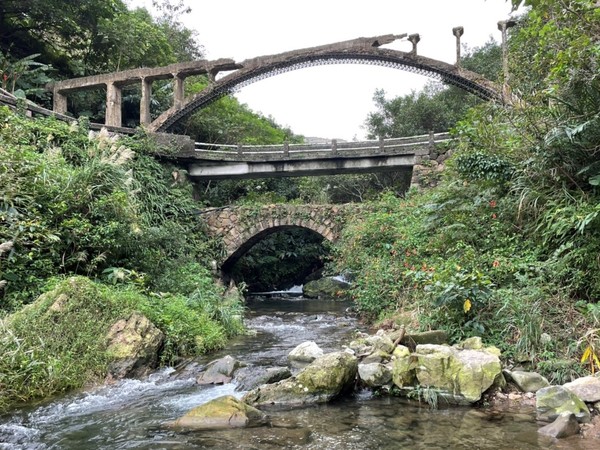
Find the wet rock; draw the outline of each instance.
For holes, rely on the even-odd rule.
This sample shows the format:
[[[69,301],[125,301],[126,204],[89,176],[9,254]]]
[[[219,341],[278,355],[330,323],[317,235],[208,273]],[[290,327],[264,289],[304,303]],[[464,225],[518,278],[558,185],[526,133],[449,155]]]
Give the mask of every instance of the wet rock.
[[[231,381],[236,370],[241,366],[241,362],[228,355],[227,356],[211,362],[206,366],[206,370],[199,375],[196,380],[198,384],[204,385],[209,384],[225,384]]]
[[[388,385],[392,380],[392,374],[390,369],[387,365],[379,363],[371,363],[367,364],[358,364],[358,372],[360,379],[366,386],[374,388]]]
[[[237,382],[236,391],[247,391],[264,384],[271,384],[288,378],[292,376],[291,371],[286,367],[270,367],[265,369],[264,367],[246,367],[238,370],[235,375],[235,381]]]
[[[267,423],[267,416],[259,410],[239,400],[233,396],[227,395],[212,400],[191,410],[186,414],[169,425],[171,428],[181,428],[197,430],[257,427]]]
[[[453,396],[458,403],[465,401],[473,403],[479,400],[484,392],[493,385],[498,376],[501,375],[501,366],[499,357],[484,350],[462,350],[447,346],[426,344],[417,346],[415,354],[417,358],[416,376],[420,385],[443,390],[451,401]]]
[[[534,372],[529,372],[521,371],[517,370],[513,371],[504,370],[503,373],[516,384],[520,391],[525,392],[531,392],[536,393],[539,389],[550,386],[547,379],[539,374]]]
[[[590,413],[587,407],[583,401],[569,390],[561,386],[551,386],[538,390],[536,394],[536,408],[538,420],[547,421],[553,421],[562,413],[573,413],[579,422],[588,422],[590,419]]]
[[[337,298],[342,293],[350,288],[350,284],[348,282],[332,277],[325,277],[318,280],[311,281],[303,285],[303,296],[309,298]]]
[[[565,384],[562,386],[576,395],[585,402],[590,403],[600,402],[600,378],[593,376],[585,376],[577,379],[571,382]]]
[[[329,401],[341,394],[348,391],[353,387],[358,368],[358,361],[355,357],[345,352],[334,352],[319,357],[308,366],[299,372],[297,376],[274,384],[263,385],[249,392],[242,399],[249,404],[260,407],[273,405],[294,406],[309,404],[324,403]]]
[[[317,358],[323,355],[323,350],[313,341],[307,341],[300,344],[291,351],[288,355],[288,360],[292,365],[294,367],[299,368],[304,367],[312,362]]]
[[[561,413],[555,420],[555,421],[539,429],[538,428],[538,433],[555,438],[563,438],[578,434],[580,430],[580,426],[577,419],[573,413]]]
[[[107,335],[107,353],[112,360],[109,365],[109,378],[137,377],[145,375],[152,369],[156,367],[158,359],[158,352],[162,345],[164,338],[163,333],[157,328],[144,315],[134,312],[129,318],[120,320],[113,325]]]

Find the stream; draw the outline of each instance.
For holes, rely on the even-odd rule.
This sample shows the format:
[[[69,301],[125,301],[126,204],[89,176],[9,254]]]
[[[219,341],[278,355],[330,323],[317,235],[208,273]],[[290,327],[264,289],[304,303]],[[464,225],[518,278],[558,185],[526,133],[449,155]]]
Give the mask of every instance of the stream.
[[[194,407],[218,396],[229,394],[241,397],[234,384],[218,386],[198,386],[193,378],[178,376],[174,369],[164,369],[143,380],[125,380],[112,385],[72,394],[41,404],[20,409],[0,418],[0,449],[63,449],[67,450],[126,449],[341,449],[495,449],[591,449],[590,443],[575,437],[553,443],[539,436],[533,409],[503,411],[469,408],[443,408],[433,411],[425,404],[394,397],[378,397],[365,390],[331,404],[299,409],[268,411],[277,427],[181,433],[169,430],[164,424],[181,416]],[[248,301],[247,326],[256,332],[233,340],[226,349],[198,361],[202,364],[228,354],[249,365],[264,366],[287,365],[287,353],[305,340],[314,340],[325,352],[339,350],[343,344],[350,341],[359,324],[347,311],[350,304],[337,301],[309,300],[299,297],[256,297]]]

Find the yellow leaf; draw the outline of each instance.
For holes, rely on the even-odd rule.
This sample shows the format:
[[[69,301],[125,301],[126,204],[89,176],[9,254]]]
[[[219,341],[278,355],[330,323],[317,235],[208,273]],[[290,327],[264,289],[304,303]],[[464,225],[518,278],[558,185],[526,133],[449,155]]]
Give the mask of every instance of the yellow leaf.
[[[464,303],[463,305],[463,309],[465,313],[469,312],[472,306],[472,305],[471,301],[467,298]]]
[[[597,367],[600,368],[600,361],[597,355],[596,354],[595,352],[593,355],[593,359]]]
[[[581,359],[581,363],[583,363],[590,359],[591,355],[591,347],[589,346],[587,346],[585,350]]]

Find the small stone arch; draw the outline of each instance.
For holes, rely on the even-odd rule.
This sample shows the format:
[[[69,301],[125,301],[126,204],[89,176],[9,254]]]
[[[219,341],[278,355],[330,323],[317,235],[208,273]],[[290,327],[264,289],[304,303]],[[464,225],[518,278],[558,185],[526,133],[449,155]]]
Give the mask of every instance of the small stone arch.
[[[213,236],[221,238],[223,246],[222,260],[217,262],[220,267],[230,266],[253,245],[270,234],[287,229],[296,228],[303,228],[311,231],[321,236],[329,242],[334,242],[339,236],[345,218],[346,208],[341,205],[296,205],[280,204],[255,207],[232,206],[207,210],[203,213],[208,233]]]

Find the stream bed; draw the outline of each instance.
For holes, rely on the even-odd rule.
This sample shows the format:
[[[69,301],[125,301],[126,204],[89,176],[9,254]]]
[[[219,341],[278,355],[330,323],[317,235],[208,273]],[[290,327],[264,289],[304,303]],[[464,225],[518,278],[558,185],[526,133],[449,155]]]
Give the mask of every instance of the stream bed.
[[[538,435],[534,410],[530,409],[499,411],[489,408],[442,408],[433,411],[425,404],[394,397],[377,397],[365,390],[330,404],[299,409],[267,411],[273,420],[274,427],[184,433],[171,431],[163,425],[179,417],[194,407],[218,396],[230,394],[240,397],[245,393],[236,391],[234,384],[218,386],[198,386],[193,378],[177,377],[174,369],[164,369],[143,380],[125,380],[112,385],[72,394],[38,405],[20,409],[0,418],[0,449],[63,449],[67,450],[162,449],[358,449],[492,449],[496,450],[535,449],[592,449],[594,444],[575,437],[555,443]],[[344,343],[348,343],[360,325],[348,311],[349,304],[337,301],[309,300],[299,297],[256,297],[248,301],[247,325],[254,333],[234,339],[226,349],[199,360],[202,364],[228,354],[251,366],[287,366],[287,353],[305,340],[314,340],[325,352],[339,350]]]

